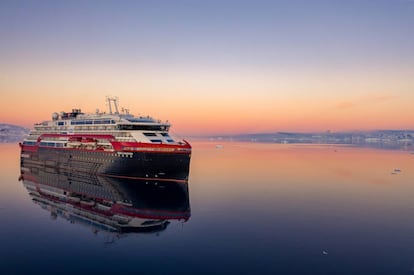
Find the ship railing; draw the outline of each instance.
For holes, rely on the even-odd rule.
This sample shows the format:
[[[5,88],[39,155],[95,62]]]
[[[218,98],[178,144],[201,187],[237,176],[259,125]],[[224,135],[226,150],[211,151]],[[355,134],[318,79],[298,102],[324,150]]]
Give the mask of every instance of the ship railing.
[[[37,142],[40,142],[42,139],[47,138],[60,138],[58,137],[65,138],[77,138],[75,137],[84,138],[93,138],[97,139],[108,140],[109,142],[114,141],[115,141],[115,137],[113,135],[109,135],[89,134],[46,134],[42,134],[37,138]]]

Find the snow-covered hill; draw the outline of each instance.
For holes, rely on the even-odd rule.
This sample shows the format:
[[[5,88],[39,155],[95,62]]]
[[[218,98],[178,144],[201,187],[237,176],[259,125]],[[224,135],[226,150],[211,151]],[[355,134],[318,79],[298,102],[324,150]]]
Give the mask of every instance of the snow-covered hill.
[[[14,142],[18,142],[23,140],[25,136],[29,133],[29,129],[20,126],[0,123],[0,143]]]

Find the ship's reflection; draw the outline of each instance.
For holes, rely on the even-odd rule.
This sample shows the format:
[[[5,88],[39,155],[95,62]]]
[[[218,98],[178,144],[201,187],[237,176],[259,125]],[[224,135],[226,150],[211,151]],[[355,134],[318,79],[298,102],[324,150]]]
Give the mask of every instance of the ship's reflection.
[[[66,219],[75,224],[82,224],[91,227],[94,232],[102,231],[123,233],[128,232],[156,232],[166,229],[171,220],[187,221],[190,217],[189,195],[187,182],[163,181],[148,181],[102,177],[91,174],[81,173],[60,173],[52,168],[45,167],[41,168],[21,165],[21,179],[33,202],[50,212],[53,219],[60,217]]]

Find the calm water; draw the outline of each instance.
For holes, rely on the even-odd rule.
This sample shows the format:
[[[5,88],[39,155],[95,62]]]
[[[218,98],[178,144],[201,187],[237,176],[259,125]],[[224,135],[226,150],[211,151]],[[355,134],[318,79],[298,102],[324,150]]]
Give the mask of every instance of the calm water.
[[[346,147],[241,143],[223,143],[223,148],[216,148],[215,143],[193,142],[193,153],[188,188],[159,186],[145,187],[143,183],[131,194],[123,189],[121,198],[136,200],[140,210],[152,214],[172,213],[178,217],[146,232],[120,232],[116,229],[89,223],[70,212],[72,208],[56,210],[46,201],[38,202],[26,181],[20,181],[19,150],[17,144],[1,144],[0,203],[0,274],[67,274],[86,273],[151,274],[414,274],[414,155],[406,151],[393,151]],[[70,179],[60,177],[46,171],[48,180],[68,184]],[[82,180],[78,178],[71,185],[81,184]],[[93,186],[87,179],[85,185]],[[112,182],[107,186],[117,186]]]

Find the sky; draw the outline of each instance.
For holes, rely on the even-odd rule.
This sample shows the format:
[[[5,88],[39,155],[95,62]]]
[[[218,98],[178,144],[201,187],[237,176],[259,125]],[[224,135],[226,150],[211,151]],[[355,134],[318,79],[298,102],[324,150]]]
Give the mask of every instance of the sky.
[[[303,132],[390,129],[414,129],[414,0],[278,1],[137,1],[41,1],[15,1],[1,0],[0,5],[0,122],[31,127],[33,123],[50,119],[52,113],[80,108],[85,112],[93,112],[97,109],[106,110],[105,96],[118,96],[120,105],[137,115],[149,115],[172,123],[172,132],[181,135],[205,135],[289,131]]]

